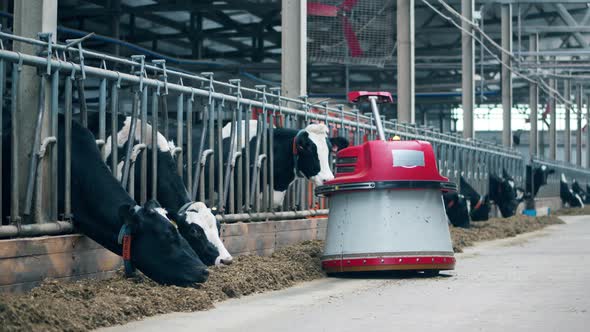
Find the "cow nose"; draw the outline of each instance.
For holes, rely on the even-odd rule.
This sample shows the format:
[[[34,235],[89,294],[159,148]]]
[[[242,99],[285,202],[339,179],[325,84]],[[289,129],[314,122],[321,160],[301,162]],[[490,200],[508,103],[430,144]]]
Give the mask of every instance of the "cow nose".
[[[234,258],[231,257],[227,258],[221,259],[221,263],[225,265],[231,265],[233,261],[233,259]]]

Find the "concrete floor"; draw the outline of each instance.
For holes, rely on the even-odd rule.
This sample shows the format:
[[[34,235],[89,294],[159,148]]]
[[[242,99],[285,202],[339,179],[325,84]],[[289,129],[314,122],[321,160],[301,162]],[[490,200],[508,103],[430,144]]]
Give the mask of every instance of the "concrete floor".
[[[458,262],[456,270],[437,278],[404,277],[388,275],[373,276],[369,279],[338,279],[330,278],[302,284],[285,290],[217,303],[215,309],[205,312],[169,314],[103,330],[108,331],[254,331],[258,332],[271,331],[449,331],[590,331],[590,216],[564,218],[568,225],[558,225],[514,238],[483,243],[457,256]]]

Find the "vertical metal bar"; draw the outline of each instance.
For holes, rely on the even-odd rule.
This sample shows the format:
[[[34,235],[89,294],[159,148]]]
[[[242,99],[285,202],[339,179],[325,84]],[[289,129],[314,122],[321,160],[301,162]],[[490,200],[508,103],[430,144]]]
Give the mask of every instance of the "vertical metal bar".
[[[407,123],[415,123],[415,86],[414,53],[415,40],[414,33],[415,11],[414,0],[397,0],[397,53],[397,74],[398,104],[398,122]]]
[[[238,214],[243,212],[243,193],[244,189],[243,184],[243,159],[241,156],[237,161],[237,167],[236,202]],[[237,115],[237,138],[236,140],[239,152],[242,153],[244,148],[244,141],[247,145],[248,141],[246,136],[243,142],[242,136],[245,133],[242,133],[243,127],[249,127],[248,119],[242,122],[242,108],[241,106],[236,109]]]
[[[106,138],[106,87],[107,83],[105,78],[100,80],[99,89],[99,135],[98,139],[105,142]],[[103,161],[105,160],[105,145],[103,144],[100,148],[101,154]]]
[[[577,115],[576,138],[576,165],[581,168],[582,162],[582,123],[583,107],[582,100],[583,92],[583,88],[582,84],[578,84],[576,92]]]
[[[213,156],[213,160],[209,161],[208,174],[208,202],[209,206],[213,207],[215,202],[214,199],[215,175],[215,161]],[[208,109],[209,115],[208,119],[209,133],[209,143],[208,147],[211,149],[215,148],[214,142],[215,132],[215,110],[216,112],[215,104],[215,100],[213,99]],[[220,121],[219,117],[217,120]],[[221,188],[218,189],[221,190]]]
[[[147,87],[144,87],[142,91],[141,108],[141,127],[140,140],[141,144],[145,144],[147,147],[148,136],[147,138],[148,133],[147,129],[148,121],[148,96],[149,92]],[[147,171],[148,167],[147,162],[147,148],[141,152],[140,167],[140,203],[142,204],[147,201],[147,177],[148,173]],[[151,150],[152,154],[157,154],[157,148],[155,150],[153,145]],[[137,167],[136,162],[134,164],[134,168]],[[155,146],[157,147],[157,140]]]
[[[590,168],[590,95],[587,95],[586,102],[586,108],[587,106],[586,113],[586,120],[587,118],[586,125],[586,169]]]
[[[208,105],[206,110],[203,111],[202,121],[203,127],[199,144],[198,156],[195,156],[197,160],[195,169],[194,174],[192,189],[192,193],[191,200],[195,201],[200,190],[203,194],[199,196],[200,200],[204,201],[204,192],[204,188],[201,169],[203,168],[200,161],[204,152],[207,135],[209,113],[209,109],[212,105]]]
[[[150,197],[153,199],[157,199],[157,169],[158,157],[156,151],[157,147],[158,125],[158,107],[160,96],[160,92],[155,88],[152,95],[152,136],[151,141],[152,157],[151,164],[152,170],[151,189],[151,193]]]
[[[2,59],[0,59],[0,202],[3,202],[2,190],[3,186],[2,182],[5,175],[4,175],[3,171],[5,171],[2,166],[3,139],[4,135],[3,128],[3,116],[4,106],[5,72],[5,61]],[[2,204],[0,204],[0,218],[3,216]],[[0,219],[0,226],[3,225],[4,221]],[[9,177],[6,178],[10,179]]]
[[[274,137],[275,111],[271,109],[270,114],[269,137],[268,141],[268,145],[267,149],[268,151],[267,155],[269,156],[268,162],[269,168],[269,179],[268,186],[269,194],[268,211],[274,211],[275,207],[274,206]]]
[[[529,83],[529,104],[531,112],[530,115],[530,122],[529,151],[530,159],[534,158],[537,154],[537,140],[538,134],[537,130],[538,118],[538,110],[539,88],[536,83]],[[529,51],[534,52],[538,52],[538,34],[531,34],[529,38]],[[532,61],[536,63],[538,62],[538,57],[533,55]]]
[[[119,179],[118,168],[118,140],[117,136],[118,128],[118,110],[119,82],[113,82],[111,89],[111,104],[110,108],[111,114],[111,172],[115,178]],[[70,94],[71,92],[71,80],[69,80],[70,86]],[[66,88],[67,86],[68,80],[66,80]],[[71,97],[70,99],[70,108],[71,106]]]
[[[250,211],[251,206],[250,191],[250,182],[252,172],[255,161],[253,163],[250,157],[250,127],[249,123],[251,118],[252,105],[248,105],[246,108],[245,127],[244,125],[245,137],[245,148],[244,152],[245,154],[243,158],[244,162],[243,166],[246,170],[244,173],[245,177],[244,184],[244,193],[245,197],[244,202],[246,212]]]
[[[51,148],[51,198],[52,202],[51,207],[50,220],[57,221],[58,217],[58,183],[59,179],[58,170],[58,146],[56,142]],[[58,119],[59,85],[59,71],[57,70],[52,73],[51,94],[51,130],[50,135],[57,139],[58,135]],[[3,74],[0,74],[0,81],[2,81]],[[4,91],[1,87],[0,91]],[[1,99],[0,103],[2,103]]]
[[[183,136],[183,129],[184,123],[183,119],[184,105],[184,96],[182,93],[177,96],[177,138],[176,136],[177,141],[176,143],[177,147],[181,148],[180,152],[176,155],[177,161],[177,171],[180,177],[183,177]]]
[[[31,215],[36,178],[38,160],[38,152],[41,140],[41,135],[43,118],[45,111],[45,90],[47,78],[46,74],[42,74],[40,81],[39,101],[36,125],[35,128],[35,133],[33,145],[31,148],[31,156],[29,165],[27,186],[26,189],[24,215],[27,216]]]
[[[193,197],[192,176],[192,165],[193,161],[192,148],[192,133],[193,117],[193,113],[194,95],[190,95],[192,96],[187,100],[187,121],[186,119],[187,127],[187,139],[186,164],[186,181],[185,181],[190,197]]]
[[[65,139],[64,146],[65,167],[64,184],[64,219],[69,219],[72,217],[71,202],[71,160],[72,150],[71,152],[72,141],[71,137],[72,131],[72,99],[73,81],[72,77],[69,76],[65,78],[64,96],[65,130],[64,135]],[[114,157],[116,156],[116,149],[113,149]],[[116,171],[116,157],[114,170]],[[112,142],[116,142],[115,138]]]
[[[230,148],[227,155],[226,165],[225,172],[225,178],[223,182],[224,185],[223,190],[223,196],[224,200],[222,200],[222,211],[226,213],[226,202],[229,203],[230,208],[229,209],[231,214],[234,206],[233,202],[234,202],[233,190],[230,194],[230,187],[233,187],[233,169],[232,165],[237,143],[239,139],[236,135],[236,126],[240,126],[236,122],[236,111],[233,107],[231,111],[230,134],[229,138],[230,140]],[[220,158],[223,162],[223,149],[220,149]]]
[[[550,91],[550,101],[551,105],[550,114],[549,137],[549,146],[550,150],[549,152],[549,156],[551,160],[556,160],[556,119],[557,121],[556,112],[557,114],[556,106],[557,106],[555,93],[553,90],[556,90],[557,84],[556,79],[552,78],[550,81],[550,85],[552,89],[554,89]]]
[[[78,78],[77,81],[78,100],[79,104],[80,114],[82,126],[86,129],[88,125],[87,114],[87,106],[85,98],[85,88],[84,79],[82,78]]]
[[[163,126],[164,126],[163,130],[163,134],[167,140],[169,136],[169,127],[167,97],[167,92],[164,93],[161,93],[161,110],[163,117]]]
[[[128,141],[126,153],[124,162],[123,167],[123,171],[121,181],[121,183],[125,189],[128,185],[130,166],[130,161],[131,155],[135,140],[135,136],[137,120],[137,115],[139,107],[139,91],[135,91],[133,95],[132,110],[130,128],[130,130],[127,141]]]
[[[473,138],[474,133],[473,120],[473,111],[475,98],[474,91],[474,83],[475,65],[474,40],[472,36],[473,28],[467,21],[473,21],[474,5],[474,0],[462,0],[462,15],[467,19],[462,21],[462,31],[461,35],[462,43],[462,103],[464,123],[463,137],[468,138]]]
[[[12,129],[11,130],[11,145],[12,149],[11,158],[12,161],[11,166],[11,223],[20,223],[20,208],[19,204],[20,200],[19,183],[19,165],[18,161],[19,155],[19,141],[18,130],[19,126],[18,119],[18,107],[17,103],[19,95],[19,89],[18,89],[21,71],[21,64],[14,63],[12,69],[11,116]]]
[[[506,66],[502,66],[501,81],[502,79],[502,97],[503,119],[502,142],[504,146],[512,146],[511,114],[512,104],[512,84],[511,71]],[[512,9],[511,4],[501,4],[501,40],[502,48],[512,53]],[[512,62],[510,56],[504,52],[502,54],[502,62],[510,66]]]
[[[566,100],[564,101],[565,113],[565,127],[564,134],[565,138],[564,142],[565,162],[567,163],[571,163],[571,125],[570,116],[571,108],[569,104],[571,96],[570,81],[565,79],[564,84],[564,96]]]
[[[222,131],[225,108],[224,102],[220,102],[218,106],[217,111],[216,133],[217,143],[217,147],[215,153],[217,157],[217,163],[216,170],[217,168],[218,196],[219,198],[217,206],[219,211],[224,211],[225,204],[226,200],[224,188],[223,149]],[[228,154],[231,155],[231,152]]]

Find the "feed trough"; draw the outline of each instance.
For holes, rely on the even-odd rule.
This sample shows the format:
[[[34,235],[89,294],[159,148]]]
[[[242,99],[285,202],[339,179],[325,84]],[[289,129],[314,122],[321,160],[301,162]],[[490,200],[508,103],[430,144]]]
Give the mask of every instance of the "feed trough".
[[[403,141],[396,137],[391,141],[386,141],[377,106],[377,101],[391,101],[383,93],[355,92],[352,99],[357,102],[367,98],[371,103],[380,139],[341,150],[337,156],[335,178],[316,189],[316,195],[330,197],[330,208],[322,267],[329,273],[387,270],[410,270],[435,272],[454,269],[455,261],[448,223],[442,198],[442,191],[456,191],[456,185],[439,174],[432,146],[428,142],[415,140]]]

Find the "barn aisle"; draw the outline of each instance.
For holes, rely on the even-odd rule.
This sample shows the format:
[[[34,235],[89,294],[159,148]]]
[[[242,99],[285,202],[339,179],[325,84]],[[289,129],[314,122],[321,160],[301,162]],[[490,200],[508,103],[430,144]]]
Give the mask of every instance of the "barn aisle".
[[[451,331],[588,331],[590,317],[590,216],[563,217],[566,223],[512,238],[483,243],[459,253],[457,270],[434,279],[381,276],[370,279],[325,279],[307,283],[286,290],[217,303],[216,309],[207,312],[170,314],[101,331],[159,331],[164,330],[189,331],[399,331],[447,330]]]

